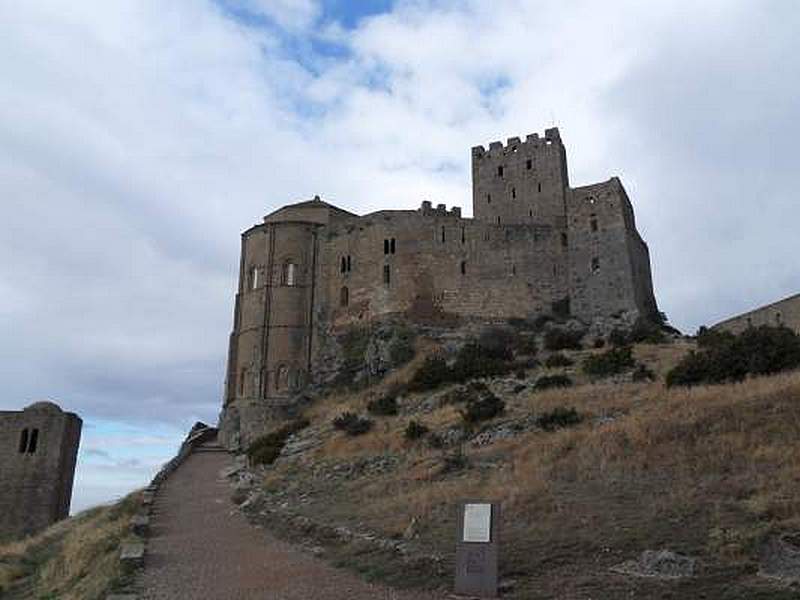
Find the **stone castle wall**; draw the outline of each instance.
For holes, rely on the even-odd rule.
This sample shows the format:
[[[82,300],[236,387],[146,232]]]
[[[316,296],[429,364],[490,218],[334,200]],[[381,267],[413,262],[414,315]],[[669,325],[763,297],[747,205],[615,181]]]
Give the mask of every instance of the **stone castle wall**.
[[[65,413],[52,403],[43,402],[32,405],[22,411],[0,411],[0,480],[2,484],[0,491],[0,538],[16,538],[35,533],[68,516],[82,423],[81,419],[72,413]]]
[[[774,303],[766,305],[723,321],[713,326],[713,328],[734,333],[739,333],[750,327],[756,327],[764,325],[778,326],[783,325],[800,334],[800,293]]]
[[[226,388],[226,406],[236,401],[235,414],[243,421],[289,404],[298,391],[315,380],[316,363],[331,333],[395,314],[413,320],[439,317],[496,320],[514,317],[531,318],[568,307],[572,315],[586,321],[613,315],[653,317],[658,311],[653,293],[648,249],[636,229],[632,206],[619,179],[573,189],[569,187],[565,151],[557,129],[550,129],[542,139],[536,136],[472,148],[474,218],[462,218],[460,208],[449,209],[424,202],[419,210],[384,210],[360,217],[317,199],[283,207],[243,234],[239,287],[236,297]]]

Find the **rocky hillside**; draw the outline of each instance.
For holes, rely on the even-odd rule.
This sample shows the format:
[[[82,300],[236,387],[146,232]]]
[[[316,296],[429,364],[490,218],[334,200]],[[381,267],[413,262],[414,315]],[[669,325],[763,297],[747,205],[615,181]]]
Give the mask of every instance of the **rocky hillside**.
[[[505,598],[644,598],[798,598],[800,592],[800,372],[791,372],[724,385],[666,388],[663,378],[696,344],[677,336],[603,343],[584,338],[579,344],[553,334],[505,335],[496,331],[483,337],[477,358],[465,341],[418,336],[415,358],[377,383],[319,396],[303,418],[251,447],[251,462],[265,463],[239,473],[234,499],[252,519],[342,566],[398,586],[447,587],[452,579],[456,502],[461,499],[486,498],[502,502],[501,568]],[[485,375],[476,379],[463,373],[468,367]]]

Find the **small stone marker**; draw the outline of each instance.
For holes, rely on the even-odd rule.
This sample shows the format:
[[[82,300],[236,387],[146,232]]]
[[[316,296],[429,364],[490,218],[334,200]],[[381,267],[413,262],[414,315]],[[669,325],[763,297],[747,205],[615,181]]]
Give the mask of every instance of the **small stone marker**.
[[[498,542],[497,538],[499,511],[499,503],[475,502],[462,502],[459,507],[458,532],[456,556],[455,593],[490,598],[497,598],[498,580]]]

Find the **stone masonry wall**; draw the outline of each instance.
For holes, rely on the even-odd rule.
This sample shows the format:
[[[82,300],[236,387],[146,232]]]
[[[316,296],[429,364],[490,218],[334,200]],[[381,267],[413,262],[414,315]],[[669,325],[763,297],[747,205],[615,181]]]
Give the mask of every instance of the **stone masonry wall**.
[[[81,419],[72,413],[65,413],[52,403],[37,403],[22,411],[12,412],[8,411],[0,412],[0,480],[2,484],[0,491],[0,538],[14,538],[32,534],[69,515],[73,481],[82,424]]]
[[[757,327],[763,325],[783,325],[800,334],[800,293],[774,303],[750,311],[723,321],[713,326],[712,328],[738,333],[749,327]]]

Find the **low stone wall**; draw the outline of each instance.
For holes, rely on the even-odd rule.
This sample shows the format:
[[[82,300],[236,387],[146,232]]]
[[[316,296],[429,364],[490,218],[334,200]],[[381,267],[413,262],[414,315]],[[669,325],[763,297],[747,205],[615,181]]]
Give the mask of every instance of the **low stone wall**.
[[[776,326],[781,325],[785,326],[800,334],[800,293],[774,303],[769,304],[723,321],[714,325],[713,329],[728,331],[735,333],[739,333],[749,327],[756,327],[764,325]]]

